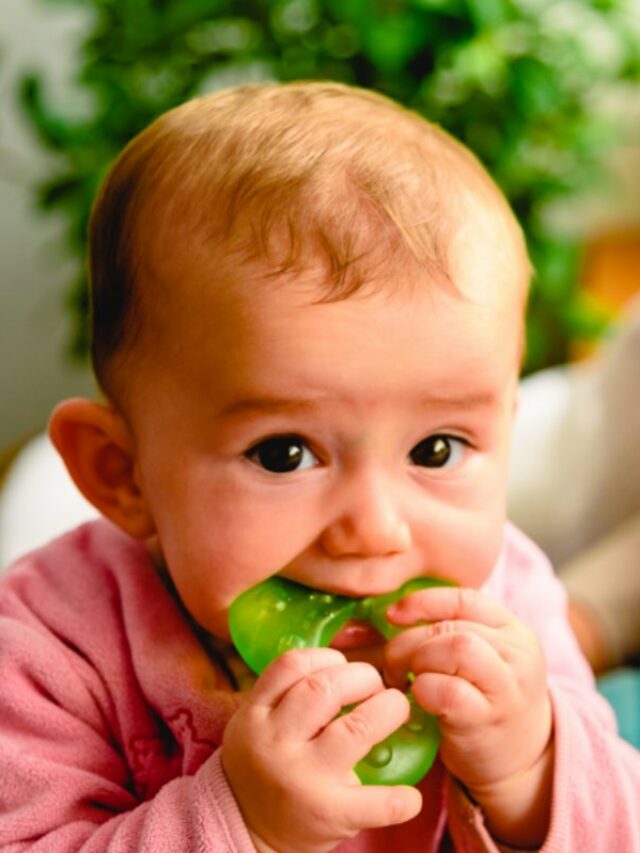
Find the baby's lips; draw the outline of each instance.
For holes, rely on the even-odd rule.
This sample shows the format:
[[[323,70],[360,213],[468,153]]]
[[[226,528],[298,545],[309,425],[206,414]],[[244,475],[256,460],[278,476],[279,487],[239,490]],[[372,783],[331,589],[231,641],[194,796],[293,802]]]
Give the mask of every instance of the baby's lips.
[[[341,651],[384,644],[384,638],[374,626],[367,622],[360,620],[350,620],[336,635],[330,643],[330,647]]]

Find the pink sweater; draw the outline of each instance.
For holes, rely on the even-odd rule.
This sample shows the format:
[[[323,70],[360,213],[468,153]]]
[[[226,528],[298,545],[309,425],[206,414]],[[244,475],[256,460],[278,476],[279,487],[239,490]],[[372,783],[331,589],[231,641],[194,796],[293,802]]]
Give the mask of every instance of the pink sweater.
[[[238,701],[222,666],[207,654],[139,542],[129,539],[104,520],[87,524],[16,562],[0,585],[0,848],[4,851],[147,851],[173,853],[250,851],[254,849],[219,761],[223,730]],[[536,629],[546,649],[555,716],[556,750],[552,823],[543,851],[640,852],[640,754],[616,737],[611,711],[597,695],[588,669],[578,652],[565,620],[563,593],[543,556],[524,536],[508,526],[503,554],[486,588]],[[340,853],[451,850],[470,851],[497,850],[484,827],[481,814],[437,762],[422,784],[425,805],[420,816],[402,826],[363,833],[339,846]]]

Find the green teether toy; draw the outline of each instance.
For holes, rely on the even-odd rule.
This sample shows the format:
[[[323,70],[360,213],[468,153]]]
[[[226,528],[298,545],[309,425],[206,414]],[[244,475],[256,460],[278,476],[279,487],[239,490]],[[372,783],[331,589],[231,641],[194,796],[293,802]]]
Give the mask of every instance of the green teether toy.
[[[230,633],[237,651],[254,672],[259,674],[275,659],[286,651],[301,648],[329,646],[333,639],[350,620],[368,621],[372,625],[388,640],[404,629],[390,624],[386,618],[386,610],[392,603],[417,590],[435,586],[449,585],[446,581],[429,578],[415,578],[391,593],[358,599],[321,592],[277,576],[273,576],[242,594],[232,603],[229,616]],[[411,704],[410,720],[375,746],[353,769],[364,784],[415,784],[427,773],[435,758],[439,743],[439,734],[436,719],[416,705],[408,693]]]

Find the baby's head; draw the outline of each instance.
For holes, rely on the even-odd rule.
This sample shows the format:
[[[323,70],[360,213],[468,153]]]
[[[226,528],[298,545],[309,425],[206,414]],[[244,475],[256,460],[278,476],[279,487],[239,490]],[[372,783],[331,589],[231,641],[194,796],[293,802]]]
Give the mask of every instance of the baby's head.
[[[50,431],[77,484],[92,502],[127,533],[150,540],[164,561],[186,606],[207,629],[225,637],[227,605],[243,590],[276,573],[318,588],[359,596],[385,592],[418,575],[443,576],[463,585],[478,586],[487,578],[501,546],[510,427],[515,397],[529,269],[522,235],[503,197],[473,156],[444,132],[379,95],[334,83],[243,86],[192,101],[162,116],[127,147],[108,176],[96,203],[91,225],[92,351],[97,377],[110,402],[67,401],[54,412]]]
[[[169,276],[167,263],[179,268],[197,253],[237,278],[266,273],[277,287],[281,277],[294,280],[314,268],[322,277],[314,299],[347,299],[363,285],[393,291],[400,282],[384,278],[413,265],[423,270],[426,289],[463,289],[457,266],[483,248],[492,254],[491,262],[505,267],[526,263],[520,232],[503,197],[470,152],[438,128],[376,93],[330,83],[241,86],[191,101],[161,117],[131,143],[117,161],[97,200],[92,221],[90,247],[93,312],[92,347],[96,375],[109,396],[126,395],[132,379],[130,370],[117,371],[120,364],[132,367],[139,358],[157,358],[155,343],[159,333],[167,344],[173,312],[165,310],[168,298],[194,298],[181,281]],[[526,266],[518,278],[502,285],[525,296]],[[221,287],[216,276],[208,287]]]

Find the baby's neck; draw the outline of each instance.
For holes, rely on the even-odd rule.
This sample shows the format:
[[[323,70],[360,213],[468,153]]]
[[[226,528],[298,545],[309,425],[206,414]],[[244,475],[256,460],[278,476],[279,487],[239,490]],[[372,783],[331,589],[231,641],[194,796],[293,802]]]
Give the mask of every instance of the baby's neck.
[[[235,689],[241,692],[249,691],[253,686],[257,677],[242,659],[232,644],[213,635],[200,625],[186,608],[179,595],[168,570],[161,551],[157,544],[157,538],[146,543],[149,556],[160,579],[210,659],[220,666]]]

